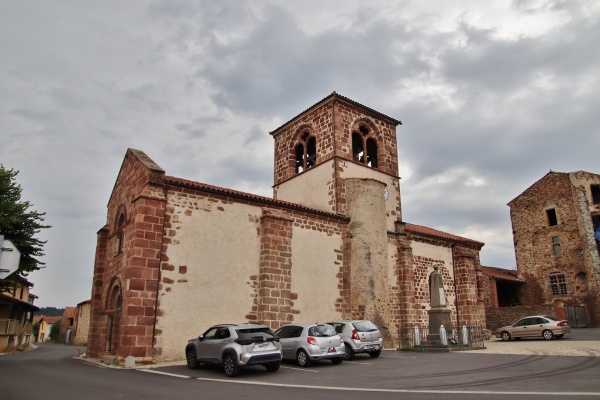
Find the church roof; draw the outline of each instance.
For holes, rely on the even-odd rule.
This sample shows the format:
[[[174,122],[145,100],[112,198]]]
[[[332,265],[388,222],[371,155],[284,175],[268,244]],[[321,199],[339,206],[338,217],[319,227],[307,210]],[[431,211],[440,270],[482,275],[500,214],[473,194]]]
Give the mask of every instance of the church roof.
[[[480,266],[481,271],[487,275],[498,279],[518,282],[521,283],[525,283],[524,279],[518,277],[518,272],[515,270],[510,270],[501,268],[484,266]]]
[[[201,190],[207,192],[230,197],[242,200],[257,202],[299,211],[302,211],[313,214],[317,214],[321,216],[341,220],[349,220],[349,218],[341,214],[333,213],[307,207],[300,204],[274,199],[269,197],[261,196],[249,193],[189,180],[172,176],[165,176],[165,182],[172,185],[191,188]]]
[[[311,106],[294,117],[276,129],[270,132],[271,135],[278,131],[283,127],[287,125],[292,121],[304,114],[317,107],[333,99],[340,100],[365,110],[376,115],[381,118],[386,119],[390,121],[396,125],[402,125],[401,121],[397,120],[371,108],[357,102],[347,97],[340,95],[334,91],[328,96]]]
[[[477,241],[467,238],[452,234],[427,227],[409,223],[405,223],[405,230],[411,233],[429,237],[439,239],[441,239],[463,243],[480,247],[483,247],[485,243]]]

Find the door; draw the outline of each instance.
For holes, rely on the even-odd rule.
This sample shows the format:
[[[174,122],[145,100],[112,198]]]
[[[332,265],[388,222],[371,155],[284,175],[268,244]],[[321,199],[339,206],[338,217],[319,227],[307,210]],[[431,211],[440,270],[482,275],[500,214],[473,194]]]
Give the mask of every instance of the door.
[[[581,306],[566,306],[565,308],[567,319],[572,328],[576,328],[587,327],[585,311],[585,308]]]

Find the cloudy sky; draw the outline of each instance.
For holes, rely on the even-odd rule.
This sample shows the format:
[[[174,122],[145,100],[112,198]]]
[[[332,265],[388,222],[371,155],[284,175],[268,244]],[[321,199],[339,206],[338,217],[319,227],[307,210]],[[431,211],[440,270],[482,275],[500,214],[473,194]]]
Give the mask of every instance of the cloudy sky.
[[[273,140],[268,133],[334,91],[403,122],[397,131],[404,220],[485,242],[481,255],[482,265],[515,268],[508,202],[551,170],[600,172],[600,3],[596,0],[454,1],[254,0],[85,1],[50,1],[3,1],[0,5],[0,164],[20,171],[16,181],[23,187],[22,199],[32,202],[34,211],[46,212],[46,223],[53,226],[37,236],[46,241],[44,261],[47,267],[30,275],[38,306],[70,307],[90,298],[97,231],[106,223],[106,206],[125,152],[130,147],[144,151],[170,175],[267,196],[272,196]]]

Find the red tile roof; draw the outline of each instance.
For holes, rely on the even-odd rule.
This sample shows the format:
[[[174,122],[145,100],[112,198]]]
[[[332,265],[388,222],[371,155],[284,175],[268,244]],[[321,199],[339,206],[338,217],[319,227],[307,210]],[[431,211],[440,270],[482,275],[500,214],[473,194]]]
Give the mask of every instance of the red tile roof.
[[[65,307],[65,311],[64,312],[67,316],[67,318],[75,318],[75,315],[76,307]]]
[[[484,266],[480,266],[481,271],[487,275],[494,277],[498,279],[513,281],[522,283],[526,283],[524,279],[518,277],[518,272],[515,270],[510,270],[501,268]]]
[[[302,115],[322,104],[332,99],[338,99],[345,102],[362,108],[382,118],[387,119],[391,121],[397,125],[402,125],[401,121],[397,120],[369,107],[363,105],[351,99],[344,96],[340,95],[334,91],[334,92],[323,99],[319,101],[300,113],[281,126],[270,132],[271,135],[275,134],[275,133],[288,124]]]
[[[295,210],[337,219],[349,220],[349,218],[341,214],[327,212],[307,207],[300,204],[274,199],[269,197],[261,196],[249,193],[207,184],[171,176],[165,176],[165,182],[175,186],[186,187],[203,191],[220,195],[248,201],[252,201]]]
[[[434,238],[452,241],[474,245],[481,247],[484,246],[485,243],[477,241],[471,239],[448,233],[431,228],[409,223],[405,223],[405,230],[411,233],[425,236]]]

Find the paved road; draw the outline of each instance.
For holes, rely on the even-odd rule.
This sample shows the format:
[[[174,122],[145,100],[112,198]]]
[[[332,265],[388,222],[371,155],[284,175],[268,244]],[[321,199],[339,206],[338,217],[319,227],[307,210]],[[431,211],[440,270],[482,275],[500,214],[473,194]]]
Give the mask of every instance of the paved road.
[[[56,399],[61,398],[95,400],[120,399],[144,400],[159,399],[284,399],[288,400],[308,398],[346,400],[371,398],[389,400],[401,398],[421,400],[460,399],[504,400],[508,398],[545,399],[552,398],[561,399],[600,398],[600,356],[559,356],[547,355],[559,347],[570,348],[577,352],[596,348],[594,342],[600,342],[600,330],[587,330],[564,339],[548,341],[527,340],[506,342],[490,341],[487,350],[443,353],[416,353],[387,350],[377,359],[361,356],[337,366],[326,361],[304,369],[293,363],[285,363],[277,373],[268,373],[262,366],[245,369],[237,379],[226,378],[220,368],[203,367],[197,370],[189,370],[182,362],[145,369],[108,368],[93,362],[74,358],[77,347],[61,345],[42,344],[39,349],[23,353],[0,356],[0,400]],[[510,348],[520,350],[521,354],[488,354],[499,350],[506,351]],[[541,346],[539,350],[531,350],[535,346]]]

